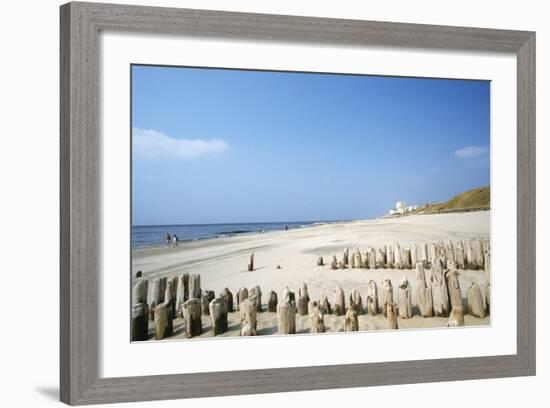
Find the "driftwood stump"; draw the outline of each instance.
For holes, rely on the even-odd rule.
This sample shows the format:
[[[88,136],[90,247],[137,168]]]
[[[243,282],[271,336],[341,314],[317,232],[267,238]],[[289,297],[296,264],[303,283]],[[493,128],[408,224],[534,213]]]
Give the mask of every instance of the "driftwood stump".
[[[322,266],[324,265],[324,261],[322,256],[319,256],[317,260],[317,266]]]
[[[254,270],[254,253],[251,253],[249,257],[247,268],[249,272]]]
[[[398,312],[400,317],[404,319],[412,318],[412,291],[408,280],[405,276],[401,281],[398,288]]]
[[[294,302],[294,304],[296,300],[294,292],[290,291],[288,287],[286,287],[283,293],[283,300],[285,301]]]
[[[148,326],[149,316],[148,307],[147,303],[138,303],[133,305],[132,315],[131,330],[131,341],[146,341],[148,338]]]
[[[491,266],[491,257],[490,250],[486,250],[484,256],[484,270],[486,274],[488,280],[490,280]]]
[[[387,327],[389,329],[398,329],[397,316],[396,317],[395,305],[392,303],[387,303],[386,306]]]
[[[403,256],[402,260],[403,268],[406,269],[410,269],[411,267],[411,252],[410,248],[404,248],[403,251]]]
[[[431,288],[427,285],[424,268],[424,262],[417,262],[416,267],[416,277],[417,301],[420,314],[423,317],[433,317],[433,304]]]
[[[233,296],[230,290],[227,287],[222,290],[220,297],[224,300],[226,307],[226,309],[228,313],[233,312],[233,307],[234,309],[233,302]]]
[[[201,301],[197,298],[191,298],[185,302],[182,306],[182,310],[183,318],[185,323],[186,337],[189,338],[200,335],[202,332],[201,307]]]
[[[328,300],[328,297],[324,294],[323,294],[319,305],[320,309],[323,314],[324,315],[328,314],[332,314],[332,309],[330,304]]]
[[[307,284],[303,283],[301,288],[299,289],[297,307],[298,314],[302,316],[307,316],[309,313],[308,309],[310,298],[308,293]]]
[[[276,292],[272,290],[270,290],[267,295],[268,301],[268,312],[275,313],[277,310],[278,298]]]
[[[249,290],[249,296],[250,298],[254,297],[255,298],[256,308],[257,312],[260,313],[262,312],[262,298],[261,300],[262,292],[260,286],[257,285],[255,286]]]
[[[249,297],[248,289],[244,287],[243,287],[239,289],[236,294],[236,310],[239,311],[240,311],[240,303],[241,303]]]
[[[278,334],[296,334],[296,311],[294,303],[285,299],[277,305],[277,314]]]
[[[349,300],[349,307],[351,307],[357,314],[358,315],[362,315],[363,313],[363,307],[362,298],[358,289],[354,288],[350,293]]]
[[[393,289],[392,284],[390,279],[385,279],[380,286],[378,307],[379,305],[379,310],[386,318],[387,308],[387,304],[390,303],[393,305]]]
[[[132,301],[133,304],[147,303],[148,295],[148,280],[140,278],[135,282],[133,290]]]
[[[446,282],[444,275],[444,266],[442,257],[438,256],[432,260],[432,273],[430,278],[431,282],[433,306],[435,316],[441,316],[445,317],[449,315],[450,309],[449,297]]]
[[[200,299],[201,297],[201,289],[200,274],[191,274],[189,277],[189,299],[193,298]]]
[[[167,284],[165,291],[164,302],[167,303],[167,304],[170,309],[171,315],[173,319],[176,313],[175,306],[175,289],[173,285],[173,281],[168,279]]]
[[[251,298],[247,298],[241,302],[240,307],[240,336],[256,336],[257,320],[257,305],[255,301]]]
[[[464,240],[463,243],[465,255],[465,268],[468,269],[476,269],[475,258],[473,249],[472,244],[470,240]]]
[[[310,333],[324,333],[325,331],[324,316],[322,312],[318,303],[314,301],[311,306],[311,312],[309,316],[310,324]]]
[[[448,327],[453,327],[464,326],[464,315],[463,308],[461,307],[452,307],[448,321],[447,326]]]
[[[333,313],[337,316],[345,315],[344,314],[346,309],[345,308],[345,298],[344,293],[341,287],[337,286],[333,291]]]
[[[374,280],[370,280],[368,284],[367,299],[367,311],[369,315],[374,316],[378,314],[378,292],[376,283]]]
[[[209,308],[210,314],[214,336],[225,333],[228,327],[227,312],[227,306],[226,301],[222,298],[218,298],[210,301]]]
[[[471,315],[480,318],[484,318],[486,315],[484,307],[483,299],[482,298],[481,291],[477,283],[473,282],[467,292],[467,300],[469,312]]]
[[[347,310],[345,316],[344,330],[347,332],[358,331],[359,329],[358,316],[355,310],[350,306]]]
[[[367,251],[367,261],[366,261],[368,269],[376,269],[376,253],[374,248],[368,248]]]
[[[478,269],[483,269],[484,267],[484,254],[482,241],[480,239],[476,239],[473,243],[473,247],[475,264],[475,268]]]

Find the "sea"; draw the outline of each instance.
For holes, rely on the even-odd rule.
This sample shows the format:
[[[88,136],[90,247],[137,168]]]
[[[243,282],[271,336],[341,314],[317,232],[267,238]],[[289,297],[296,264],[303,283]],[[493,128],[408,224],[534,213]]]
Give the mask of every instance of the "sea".
[[[132,226],[132,245],[134,249],[166,245],[166,234],[176,235],[180,243],[187,241],[192,241],[228,237],[245,234],[256,234],[265,232],[309,227],[315,225],[330,223],[335,221],[302,221],[298,222],[275,222],[253,223],[208,224],[170,225],[154,225]]]

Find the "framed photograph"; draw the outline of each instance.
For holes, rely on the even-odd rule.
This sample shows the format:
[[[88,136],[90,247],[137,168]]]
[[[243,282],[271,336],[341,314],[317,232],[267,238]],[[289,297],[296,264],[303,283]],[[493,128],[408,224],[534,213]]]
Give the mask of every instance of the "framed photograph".
[[[535,375],[535,34],[531,32],[88,3],[69,3],[61,7],[61,400],[71,405],[261,393],[531,375]]]

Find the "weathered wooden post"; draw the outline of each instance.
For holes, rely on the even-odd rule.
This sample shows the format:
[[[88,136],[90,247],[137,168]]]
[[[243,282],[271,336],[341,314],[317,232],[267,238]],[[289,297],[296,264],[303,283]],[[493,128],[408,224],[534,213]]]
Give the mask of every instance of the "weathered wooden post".
[[[408,280],[405,276],[401,281],[398,290],[398,313],[401,318],[407,319],[412,317],[412,301],[411,288]]]
[[[368,251],[365,251],[361,253],[361,263],[360,268],[364,268],[364,269],[368,268]]]
[[[210,310],[209,306],[211,301],[215,299],[215,292],[213,291],[208,290],[204,290],[202,294],[202,299],[201,297],[202,303],[202,310],[203,314],[208,315],[210,314]]]
[[[132,303],[134,304],[147,303],[148,297],[148,280],[140,278],[135,283],[133,290]]]
[[[283,300],[291,302],[294,302],[295,305],[296,300],[294,292],[290,291],[288,287],[285,287],[285,289],[283,293]]]
[[[465,258],[463,245],[460,241],[455,247],[455,253],[456,265],[458,269],[464,270],[465,268]]]
[[[395,242],[393,250],[394,256],[394,267],[397,269],[402,269],[403,267],[402,252],[399,244]]]
[[[456,269],[456,263],[453,261],[448,262],[448,263],[448,270],[446,273],[447,285],[451,306],[452,307],[458,307],[462,308],[462,295],[458,277],[460,276]]]
[[[464,240],[463,243],[465,255],[465,268],[468,269],[477,269],[475,262],[475,259],[473,249],[470,240]]]
[[[236,298],[236,302],[237,300],[236,306],[236,310],[239,311],[240,311],[240,303],[241,303],[246,299],[249,297],[248,289],[244,287],[242,287],[237,291]]]
[[[321,298],[320,305],[319,304],[320,309],[323,314],[324,315],[328,314],[332,314],[332,311],[331,306],[328,300],[328,298],[324,293]]]
[[[333,313],[337,316],[345,315],[344,314],[346,309],[345,308],[345,298],[344,293],[341,287],[337,286],[333,291]]]
[[[386,263],[384,250],[380,248],[378,248],[376,252],[376,267],[381,269],[386,268]]]
[[[163,294],[161,294],[161,279],[159,278],[155,278],[152,283],[151,294],[149,306],[150,320],[154,320],[154,311],[155,307],[161,303],[162,303],[162,300]]]
[[[167,284],[165,291],[164,302],[167,303],[171,313],[173,319],[176,313],[175,306],[175,289],[173,285],[173,280],[169,280],[168,279]]]
[[[200,335],[202,332],[201,307],[201,301],[197,298],[191,298],[185,302],[182,306],[183,312],[182,310],[183,317],[185,324],[186,333],[186,337],[189,338]]]
[[[416,264],[418,261],[418,250],[417,245],[413,243],[410,247],[410,266],[411,268],[416,266]]]
[[[344,248],[343,257],[343,268],[349,264],[349,248]]]
[[[378,314],[378,294],[376,282],[374,280],[370,280],[368,284],[367,299],[367,311],[369,315],[374,316]]]
[[[319,256],[317,260],[317,266],[322,266],[324,265],[324,261],[322,256]]]
[[[390,269],[395,267],[395,263],[392,245],[390,244],[391,245],[386,245],[386,259],[387,267],[390,268]]]
[[[249,272],[254,270],[254,253],[251,253],[249,257],[248,264],[247,268]]]
[[[479,239],[475,239],[473,243],[474,259],[475,259],[476,269],[484,269],[484,258],[483,245],[481,240]]]
[[[133,305],[132,315],[131,330],[131,341],[146,341],[148,338],[148,326],[149,316],[148,307],[147,303],[140,302]]]
[[[467,292],[467,300],[469,312],[471,315],[480,318],[484,318],[486,315],[482,298],[481,291],[477,283],[473,282]]]
[[[376,269],[376,253],[374,249],[375,248],[370,247],[367,249],[368,267],[370,269]]]
[[[449,296],[444,274],[444,267],[442,258],[438,256],[432,260],[432,268],[431,281],[434,315],[447,317],[450,311]]]
[[[422,243],[420,246],[420,259],[419,259],[422,263],[424,268],[427,268],[429,260],[430,259],[428,255],[428,247],[427,243]]]
[[[257,312],[260,313],[262,312],[262,299],[261,301],[262,292],[260,286],[257,285],[255,286],[249,290],[249,297],[255,297],[256,307]]]
[[[410,248],[404,248],[403,251],[403,257],[402,262],[404,270],[405,269],[411,269],[411,252]]]
[[[344,330],[347,332],[356,331],[360,330],[359,329],[358,316],[355,310],[350,306],[347,310],[345,316]]]
[[[452,307],[448,321],[447,326],[448,327],[456,327],[463,326],[465,325],[464,320],[464,315],[463,308],[461,307]]]
[[[179,275],[177,279],[176,294],[175,308],[176,312],[175,317],[182,317],[182,309],[181,307],[185,301],[184,279],[183,275]]]
[[[189,277],[189,298],[195,298],[200,299],[201,297],[201,289],[200,274],[191,274]]]
[[[417,301],[420,314],[423,317],[433,317],[433,304],[431,288],[427,285],[424,268],[424,261],[421,262],[417,262],[416,267]]]
[[[491,267],[491,257],[490,250],[486,250],[484,256],[484,270],[486,274],[486,278],[489,279],[490,279]]]
[[[429,246],[429,256],[430,256],[429,260],[430,266],[431,268],[431,262],[434,258],[438,257],[438,253],[436,243],[432,242],[431,242]]]
[[[335,270],[338,269],[338,263],[336,255],[332,255],[331,268],[331,269]]]
[[[297,305],[298,309],[298,314],[302,316],[306,316],[309,314],[308,307],[310,299],[308,292],[307,286],[304,282],[299,290],[299,293]]]
[[[310,333],[324,333],[325,331],[324,316],[322,312],[318,303],[315,301],[312,303],[311,312],[309,316],[310,324]]]
[[[224,300],[226,307],[228,313],[233,312],[233,296],[230,290],[227,287],[222,290],[220,297]]]
[[[349,300],[349,304],[352,309],[358,314],[356,315],[362,315],[363,313],[363,309],[362,298],[358,289],[354,288],[350,293]]]
[[[380,311],[386,318],[387,308],[387,304],[390,303],[393,305],[393,289],[392,284],[390,279],[384,279],[381,285],[379,293],[379,305]]]
[[[256,336],[257,320],[257,305],[255,301],[251,298],[247,298],[241,302],[240,307],[240,336]]]
[[[161,277],[163,278],[159,278],[160,284],[160,302],[158,303],[161,303],[165,301],[165,295],[167,284],[167,277]]]
[[[277,309],[278,300],[276,292],[272,290],[270,290],[267,295],[268,301],[268,312],[275,313]]]
[[[448,267],[449,262],[456,262],[456,259],[454,246],[452,241],[446,241],[445,248],[444,246],[447,269]]]
[[[172,317],[171,306],[168,302],[164,302],[155,307],[154,315],[155,331],[155,339],[158,340],[171,336],[173,333],[173,326]]]
[[[211,301],[209,305],[209,308],[214,336],[225,333],[228,327],[227,312],[227,306],[226,301],[222,298],[218,298]]]
[[[184,298],[184,302],[188,300],[189,300],[190,296],[189,289],[189,277],[190,277],[189,273],[184,273],[183,276],[183,282]]]
[[[277,311],[278,333],[281,334],[296,334],[296,311],[294,303],[285,299],[277,305]]]
[[[387,327],[387,328],[392,330],[394,329],[398,329],[397,316],[396,317],[395,305],[392,303],[387,303],[386,306]]]

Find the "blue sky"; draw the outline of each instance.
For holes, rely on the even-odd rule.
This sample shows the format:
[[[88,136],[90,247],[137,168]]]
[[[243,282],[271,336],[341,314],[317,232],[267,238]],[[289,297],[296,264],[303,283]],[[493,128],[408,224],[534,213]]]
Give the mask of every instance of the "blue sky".
[[[384,215],[399,199],[411,204],[445,200],[465,190],[489,184],[490,82],[476,81],[272,72],[168,67],[132,66],[132,136],[133,148],[132,213],[134,225],[365,219]]]

